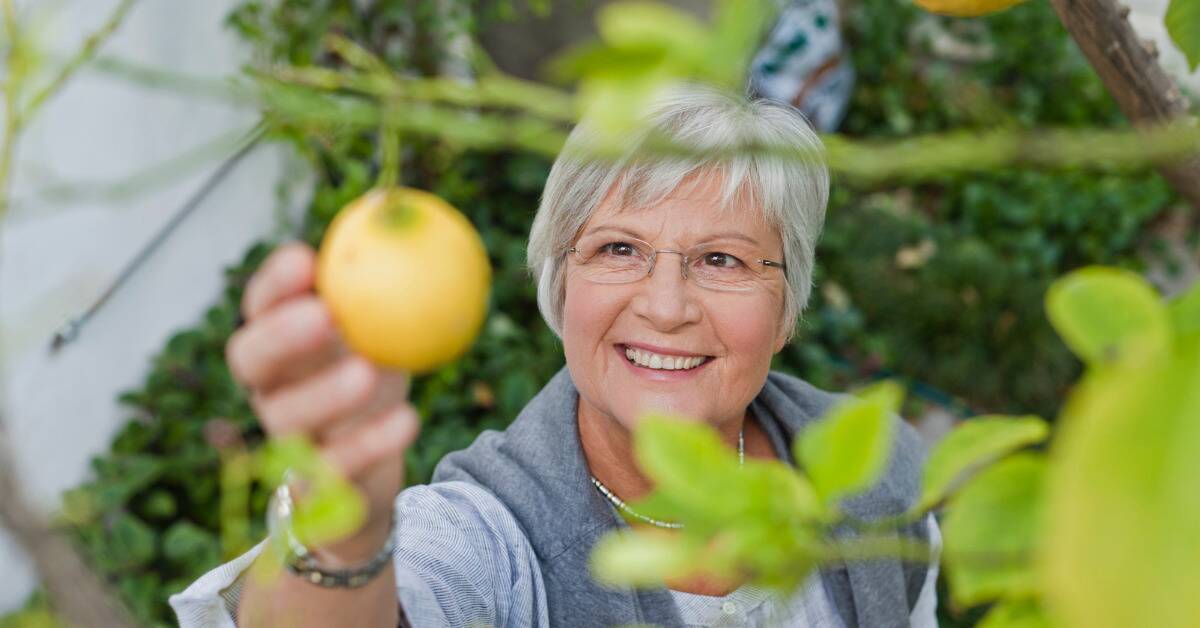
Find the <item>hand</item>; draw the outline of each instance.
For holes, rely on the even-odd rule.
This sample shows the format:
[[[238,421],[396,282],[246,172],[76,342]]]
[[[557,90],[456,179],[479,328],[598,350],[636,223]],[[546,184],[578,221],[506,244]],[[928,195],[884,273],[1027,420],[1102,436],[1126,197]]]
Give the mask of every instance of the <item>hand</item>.
[[[406,374],[380,369],[352,351],[341,341],[328,308],[314,292],[316,253],[306,244],[295,242],[279,246],[250,279],[243,294],[242,311],[246,324],[231,336],[226,346],[226,358],[235,379],[250,391],[251,404],[265,432],[271,436],[306,435],[319,449],[322,457],[357,486],[369,502],[368,519],[353,536],[321,548],[311,548],[333,568],[365,561],[382,546],[388,533],[394,500],[403,487],[404,454],[420,430],[416,410],[407,402],[408,382]]]

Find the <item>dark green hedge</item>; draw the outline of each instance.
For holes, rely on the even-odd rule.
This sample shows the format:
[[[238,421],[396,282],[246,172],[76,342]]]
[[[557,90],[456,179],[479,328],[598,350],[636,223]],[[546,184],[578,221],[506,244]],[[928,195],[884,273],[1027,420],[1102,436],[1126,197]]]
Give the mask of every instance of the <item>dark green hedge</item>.
[[[1042,295],[1052,277],[1087,263],[1133,265],[1143,225],[1173,201],[1168,189],[1154,173],[1110,174],[1018,170],[862,188],[836,182],[823,242],[818,252],[817,290],[798,339],[777,358],[777,366],[834,390],[887,373],[908,377],[921,396],[982,410],[1050,413],[1079,368],[1051,331],[1042,313]],[[218,453],[204,435],[215,426],[233,425],[251,447],[262,438],[222,359],[223,344],[232,330],[241,287],[269,246],[256,245],[228,275],[228,290],[199,324],[174,336],[157,357],[144,385],[121,396],[132,415],[107,454],[94,460],[95,479],[66,495],[65,512],[86,553],[146,624],[172,624],[165,598],[222,560],[217,517]],[[987,62],[959,63],[937,59],[908,35],[915,20],[933,19],[896,0],[862,0],[845,20],[860,81],[844,131],[860,137],[887,137],[965,127],[1121,124],[1118,112],[1045,3],[1032,3],[982,21],[937,21],[963,38],[990,44],[996,54]],[[497,273],[490,315],[480,341],[462,361],[414,382],[413,397],[427,423],[409,459],[411,481],[424,482],[441,455],[467,445],[482,428],[502,428],[562,363],[561,347],[540,320],[522,262],[527,231],[549,163],[528,155],[463,153],[427,143],[411,143],[406,171],[410,183],[434,190],[466,213],[482,232]],[[399,14],[383,7],[366,17],[346,1],[243,2],[230,22],[267,60],[323,64],[318,38],[330,29],[366,42],[398,65],[410,62],[387,45]],[[312,139],[298,130],[282,134],[312,165],[318,179],[303,237],[315,243],[336,210],[369,187],[374,176],[370,136]],[[924,244],[929,259],[904,269],[896,263],[899,250]],[[255,487],[253,535],[260,537],[265,493]]]

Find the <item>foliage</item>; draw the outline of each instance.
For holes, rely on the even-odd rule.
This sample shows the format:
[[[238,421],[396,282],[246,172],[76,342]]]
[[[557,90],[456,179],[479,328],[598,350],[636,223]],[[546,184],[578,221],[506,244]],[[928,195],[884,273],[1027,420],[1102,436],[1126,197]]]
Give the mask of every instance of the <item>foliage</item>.
[[[988,418],[966,423],[933,450],[921,493],[932,496],[899,517],[856,524],[866,532],[845,543],[842,551],[859,558],[875,555],[920,557],[922,551],[882,535],[922,518],[945,497],[943,562],[953,601],[962,606],[993,604],[981,626],[1192,626],[1200,612],[1200,582],[1195,569],[1200,541],[1193,532],[1200,519],[1200,500],[1190,481],[1200,469],[1200,282],[1168,304],[1136,273],[1091,266],[1056,280],[1045,298],[1055,326],[1088,366],[1084,376],[1068,397],[1049,453],[1024,448],[1046,438],[1048,431],[1029,419]],[[888,447],[841,448],[829,437],[873,417],[890,420],[893,392],[873,388],[859,400],[837,408],[797,436],[798,466],[777,460],[739,471],[733,453],[706,424],[650,418],[639,424],[634,440],[640,466],[655,483],[654,493],[633,508],[655,509],[655,515],[685,524],[676,534],[644,529],[612,533],[596,547],[593,563],[598,577],[617,585],[653,585],[671,578],[712,571],[791,591],[814,569],[845,554],[829,552],[826,545],[843,518],[817,506],[821,477],[856,478],[851,496],[879,481]],[[806,454],[829,446],[841,451],[816,459]],[[857,427],[870,443],[879,429]],[[965,481],[947,481],[970,469]]]
[[[1188,68],[1194,72],[1200,65],[1200,0],[1171,0],[1165,19],[1166,27],[1174,42],[1184,54],[1187,60]]]
[[[836,182],[818,255],[817,288],[800,338],[780,361],[828,387],[842,388],[862,375],[898,375],[961,400],[975,412],[1028,413],[1052,416],[1064,391],[1079,372],[1078,363],[1053,333],[1040,302],[1052,279],[1067,271],[1091,263],[1137,268],[1142,266],[1145,226],[1173,203],[1173,196],[1161,178],[1147,170],[1122,174],[1071,170],[1044,171],[1005,169],[989,173],[934,177],[922,182],[873,189]],[[955,20],[931,16],[904,2],[865,0],[845,17],[859,83],[842,130],[854,136],[889,137],[961,128],[1123,125],[1117,108],[1045,2],[1029,3],[983,20]],[[969,63],[936,53],[931,39],[953,37],[988,54]]]

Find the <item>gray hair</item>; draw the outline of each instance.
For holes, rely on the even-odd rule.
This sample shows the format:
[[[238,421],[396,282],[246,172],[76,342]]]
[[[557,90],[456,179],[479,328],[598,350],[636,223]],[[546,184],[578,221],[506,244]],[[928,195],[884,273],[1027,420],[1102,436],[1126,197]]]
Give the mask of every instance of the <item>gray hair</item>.
[[[806,306],[811,290],[816,245],[822,229],[829,192],[829,174],[823,160],[823,144],[800,112],[785,104],[761,99],[752,101],[707,87],[692,84],[670,90],[653,100],[644,130],[623,142],[618,159],[602,159],[588,153],[611,141],[586,117],[573,131],[552,167],[528,238],[527,263],[537,283],[538,307],[549,328],[562,337],[566,251],[595,210],[610,193],[626,207],[650,207],[685,185],[694,184],[696,174],[707,171],[721,178],[722,204],[728,210],[747,200],[760,209],[765,219],[780,232],[783,245],[787,286],[781,322],[789,322],[788,339],[794,331],[796,319]],[[646,144],[652,140],[690,148],[688,156],[646,155]],[[802,158],[732,150],[742,146],[787,146],[798,150]]]

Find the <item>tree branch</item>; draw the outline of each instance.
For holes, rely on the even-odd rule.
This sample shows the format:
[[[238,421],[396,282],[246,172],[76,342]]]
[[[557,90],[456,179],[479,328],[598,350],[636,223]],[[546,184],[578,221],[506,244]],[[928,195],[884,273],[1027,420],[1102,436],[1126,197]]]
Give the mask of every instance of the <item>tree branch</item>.
[[[69,541],[53,531],[47,521],[28,501],[23,494],[4,426],[0,422],[0,524],[29,555],[45,589],[49,593],[53,608],[57,615],[73,626],[101,626],[117,628],[132,628],[134,624],[126,612],[92,571],[86,566]]]
[[[1157,61],[1157,50],[1143,43],[1137,36],[1127,19],[1129,11],[1115,0],[1051,0],[1060,19],[1099,75],[1122,111],[1136,127],[1155,126],[1188,118],[1188,101]],[[1175,191],[1195,208],[1200,210],[1200,150],[1197,155],[1188,159],[1160,165],[1159,170]],[[1195,118],[1190,118],[1190,124],[1196,125]]]

